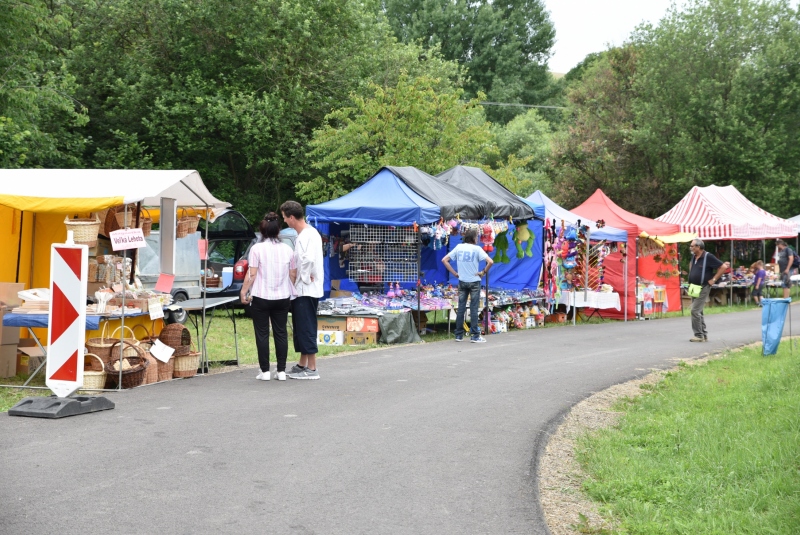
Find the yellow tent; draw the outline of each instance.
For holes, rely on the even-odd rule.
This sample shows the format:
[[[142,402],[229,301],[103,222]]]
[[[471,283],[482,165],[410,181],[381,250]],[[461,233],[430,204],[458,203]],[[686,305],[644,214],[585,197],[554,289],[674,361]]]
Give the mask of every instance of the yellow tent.
[[[23,282],[26,288],[49,287],[50,247],[52,243],[62,243],[66,240],[65,215],[100,211],[123,204],[142,202],[143,206],[159,206],[161,197],[177,199],[179,207],[221,211],[231,205],[215,198],[208,190],[197,172],[193,170],[138,170],[0,169],[0,250],[4,253],[0,259],[0,282]]]

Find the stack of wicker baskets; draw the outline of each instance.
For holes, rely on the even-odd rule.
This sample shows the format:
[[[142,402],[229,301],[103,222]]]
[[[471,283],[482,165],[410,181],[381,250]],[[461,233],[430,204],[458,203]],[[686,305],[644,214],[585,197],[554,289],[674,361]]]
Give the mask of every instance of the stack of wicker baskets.
[[[205,271],[203,279],[203,285],[207,288],[216,288],[220,287],[221,283],[221,278],[215,276],[214,269],[209,265]]]
[[[138,328],[145,331],[145,335],[140,341],[140,346],[145,352],[145,357],[149,362],[147,373],[145,379],[145,384],[149,384],[162,381],[170,380],[173,378],[174,360],[174,355],[165,363],[155,357],[150,353],[150,349],[157,339],[159,338],[151,333],[154,332],[155,322],[153,322],[153,330],[149,330],[144,325],[138,324],[134,326],[134,331]]]
[[[200,221],[200,216],[196,215],[189,215],[184,208],[182,210],[182,216],[177,220],[176,238],[184,238],[187,236],[196,232]]]
[[[174,360],[173,377],[180,378],[193,377],[198,372],[200,353],[193,350],[190,331],[182,325],[177,323],[165,326],[159,336],[159,340],[164,344],[174,349]]]

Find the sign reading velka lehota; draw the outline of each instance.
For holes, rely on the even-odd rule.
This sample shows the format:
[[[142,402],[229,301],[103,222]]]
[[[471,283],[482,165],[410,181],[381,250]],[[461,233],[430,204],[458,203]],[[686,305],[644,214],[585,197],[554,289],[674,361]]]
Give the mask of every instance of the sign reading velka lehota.
[[[141,228],[131,228],[129,229],[122,229],[111,232],[109,236],[112,244],[112,249],[115,251],[133,249],[146,247],[146,242]]]

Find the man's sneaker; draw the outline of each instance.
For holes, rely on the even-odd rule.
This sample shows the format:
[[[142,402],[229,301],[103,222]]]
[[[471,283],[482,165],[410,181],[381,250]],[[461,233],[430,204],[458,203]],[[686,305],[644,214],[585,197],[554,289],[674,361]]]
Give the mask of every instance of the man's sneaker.
[[[290,370],[288,373],[291,374],[293,374],[301,372],[306,369],[304,368],[306,367],[302,367],[297,364],[295,364]]]
[[[267,381],[271,380],[271,375],[270,371],[265,371],[267,372],[261,372],[257,377],[258,380]]]
[[[705,342],[706,340],[705,338],[699,337],[693,337],[688,341],[693,342]]]
[[[455,339],[456,342],[462,342],[463,340],[463,336],[456,336]]]
[[[293,373],[289,373],[288,377],[293,379],[312,380],[316,380],[320,378],[319,374],[317,370],[311,370],[305,367],[301,372]]]
[[[276,373],[276,380],[281,381],[285,381],[286,379],[286,373],[282,371],[280,371]]]
[[[486,339],[481,336],[477,336],[475,337],[471,337],[470,341],[472,342],[470,343],[485,343],[486,341]]]

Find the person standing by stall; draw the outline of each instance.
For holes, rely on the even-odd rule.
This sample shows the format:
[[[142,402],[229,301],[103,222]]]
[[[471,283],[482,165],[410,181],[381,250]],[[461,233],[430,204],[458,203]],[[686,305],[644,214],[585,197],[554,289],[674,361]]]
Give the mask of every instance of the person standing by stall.
[[[461,342],[465,333],[464,325],[467,297],[470,302],[470,327],[471,343],[483,343],[487,341],[480,334],[478,315],[480,308],[480,282],[483,275],[487,273],[494,262],[482,248],[476,245],[477,233],[475,229],[471,228],[466,231],[463,243],[459,244],[441,260],[448,271],[459,280],[458,288],[459,294],[459,300],[455,331],[455,341]],[[450,263],[451,257],[456,260],[458,271],[454,270]],[[483,270],[479,270],[480,261],[486,261],[486,266]]]
[[[766,281],[766,272],[764,269],[764,264],[762,260],[757,260],[751,267],[754,273],[754,280],[751,292],[751,296],[758,307],[763,306],[762,302],[763,296],[763,288]]]
[[[270,354],[269,337],[271,324],[275,345],[277,366],[276,379],[280,381],[287,380],[285,371],[288,352],[287,322],[293,291],[292,283],[296,274],[294,256],[291,248],[279,239],[280,225],[277,214],[270,211],[258,226],[264,240],[252,246],[249,255],[249,272],[242,286],[240,297],[242,303],[249,305],[254,326],[259,364],[261,371],[256,378],[260,380],[269,381],[271,377],[269,358]]]
[[[779,269],[779,274],[783,290],[783,298],[788,298],[790,295],[791,286],[790,271],[792,269],[794,260],[794,253],[792,249],[788,247],[787,243],[781,239],[776,239],[777,253],[777,262]]]
[[[690,295],[692,291],[692,286],[700,286],[699,294],[692,297],[691,318],[694,335],[689,342],[708,342],[707,331],[703,312],[704,306],[713,286],[719,278],[731,265],[727,262],[722,262],[713,255],[705,250],[705,245],[702,240],[696,239],[691,241],[690,248],[692,255],[690,262],[690,270],[688,279]]]
[[[324,271],[322,239],[318,231],[305,221],[302,206],[295,201],[286,201],[280,207],[285,223],[297,232],[294,251],[296,270],[295,291],[296,297],[291,301],[294,349],[301,355],[298,364],[291,369],[288,377],[294,379],[316,380],[320,378],[316,365],[317,343],[317,316],[319,299],[323,296]]]

